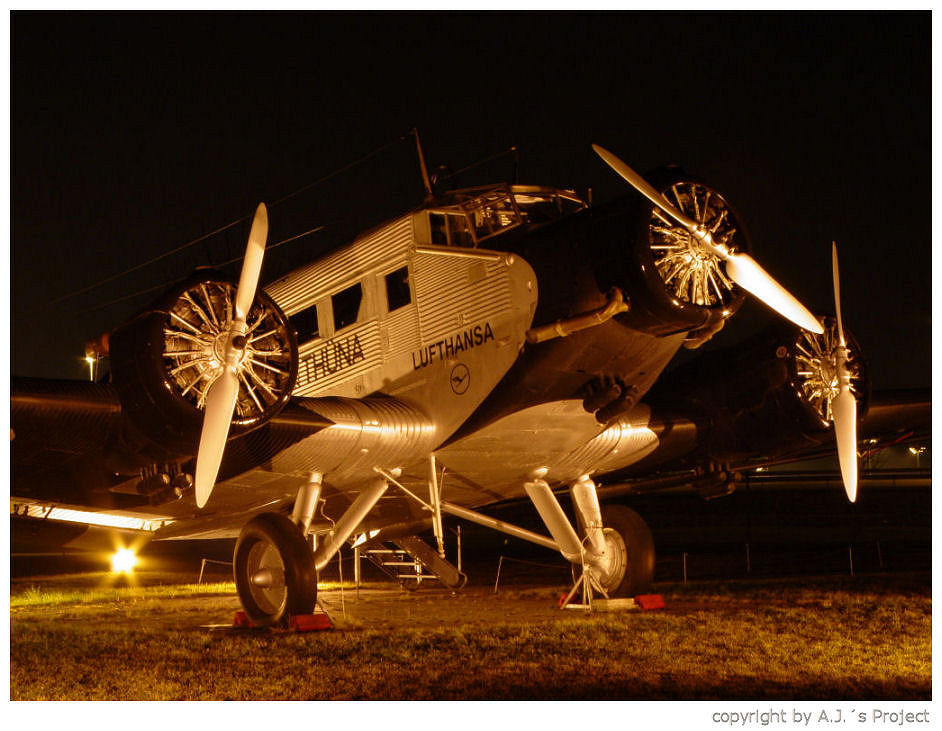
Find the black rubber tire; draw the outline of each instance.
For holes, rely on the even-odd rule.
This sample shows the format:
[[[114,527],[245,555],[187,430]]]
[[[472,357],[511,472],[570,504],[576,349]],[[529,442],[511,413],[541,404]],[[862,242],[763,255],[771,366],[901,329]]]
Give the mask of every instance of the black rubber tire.
[[[619,585],[608,592],[610,597],[632,597],[649,592],[653,581],[655,566],[655,549],[652,535],[645,521],[634,511],[622,505],[613,504],[602,506],[603,525],[616,531],[624,540],[628,557],[625,575]]]
[[[255,626],[285,625],[291,615],[312,614],[316,605],[317,580],[313,554],[297,525],[284,515],[276,513],[263,513],[250,520],[242,530],[234,551],[233,568],[237,591],[247,616]],[[250,584],[251,570],[248,564],[253,551],[263,550],[264,546],[273,547],[277,552],[284,569],[284,594],[277,603],[257,595],[260,590]]]

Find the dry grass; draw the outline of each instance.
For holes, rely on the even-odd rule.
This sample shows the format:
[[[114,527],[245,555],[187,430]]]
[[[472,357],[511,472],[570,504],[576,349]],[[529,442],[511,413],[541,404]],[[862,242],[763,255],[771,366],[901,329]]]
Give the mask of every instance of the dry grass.
[[[11,698],[16,700],[366,699],[931,699],[931,598],[927,576],[915,580],[878,578],[818,582],[661,586],[669,609],[660,612],[607,614],[544,611],[537,618],[482,621],[431,621],[427,612],[463,611],[447,594],[397,596],[393,609],[423,612],[423,622],[382,627],[357,619],[355,612],[329,632],[311,633],[211,631],[200,625],[229,622],[237,605],[231,584],[106,588],[14,587],[11,598]],[[500,600],[552,606],[555,589],[519,590],[520,598]],[[474,613],[489,611],[487,593],[472,594]]]

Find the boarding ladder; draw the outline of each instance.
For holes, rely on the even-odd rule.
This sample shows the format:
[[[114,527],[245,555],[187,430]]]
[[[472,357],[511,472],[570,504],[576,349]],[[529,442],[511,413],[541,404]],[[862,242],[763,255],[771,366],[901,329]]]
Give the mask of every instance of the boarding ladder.
[[[444,559],[423,540],[415,536],[410,536],[387,541],[362,549],[359,554],[368,560],[385,574],[410,590],[418,588],[423,582],[436,581],[449,588],[456,588],[465,584],[466,578],[454,565]]]

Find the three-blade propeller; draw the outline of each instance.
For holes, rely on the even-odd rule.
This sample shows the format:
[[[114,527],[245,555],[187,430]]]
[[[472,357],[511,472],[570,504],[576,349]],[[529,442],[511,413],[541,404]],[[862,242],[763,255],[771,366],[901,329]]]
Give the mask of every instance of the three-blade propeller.
[[[823,327],[810,311],[773,278],[749,254],[730,251],[725,245],[714,241],[709,231],[677,209],[662,195],[642,177],[612,153],[597,145],[592,145],[594,151],[617,173],[643,195],[697,239],[706,250],[725,262],[726,275],[735,283],[759,299],[782,316],[805,329],[818,334],[823,334]]]
[[[858,477],[857,440],[856,436],[857,404],[850,386],[851,376],[848,366],[849,355],[842,323],[838,260],[836,243],[832,241],[832,269],[837,326],[839,342],[835,350],[836,369],[839,391],[831,403],[832,417],[842,478],[848,499],[852,502],[856,500]]]
[[[207,392],[204,417],[196,463],[195,478],[195,490],[197,506],[201,508],[207,503],[214,486],[227,440],[231,421],[239,390],[238,368],[246,348],[247,316],[254,300],[261,270],[268,232],[268,217],[265,203],[260,203],[256,210],[249,237],[236,295],[225,348],[225,356],[221,373],[209,387]]]

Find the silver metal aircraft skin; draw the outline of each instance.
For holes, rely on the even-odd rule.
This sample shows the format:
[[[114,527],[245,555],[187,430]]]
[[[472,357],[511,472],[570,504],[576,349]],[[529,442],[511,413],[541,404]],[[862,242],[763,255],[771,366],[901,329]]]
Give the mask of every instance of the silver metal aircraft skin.
[[[109,493],[149,498],[132,510],[92,510],[64,500],[48,501],[15,487],[10,510],[21,516],[68,509],[94,523],[97,516],[124,517],[157,539],[239,536],[233,566],[241,600],[252,622],[265,626],[313,610],[317,574],[344,544],[433,531],[440,574],[461,582],[444,561],[442,515],[459,516],[558,550],[580,570],[577,585],[609,596],[643,593],[653,577],[654,553],[650,532],[637,515],[620,506],[601,508],[595,480],[638,464],[667,463],[697,450],[702,424],[682,414],[658,415],[642,400],[680,347],[702,345],[736,311],[745,288],[816,337],[822,326],[747,255],[740,223],[721,195],[698,183],[670,182],[667,197],[599,147],[601,157],[645,197],[609,207],[589,207],[569,190],[502,185],[443,194],[269,285],[255,298],[267,223],[264,205],[257,212],[239,286],[203,277],[111,334],[110,344],[95,351],[112,357],[112,383],[56,401],[45,387],[13,384],[14,446],[43,433],[37,411],[56,406],[77,415],[96,412],[108,439],[103,465],[123,456]],[[856,343],[848,344],[840,330],[841,351],[819,353],[816,362],[832,384],[821,428],[830,428],[830,404],[843,394],[853,410],[863,388]],[[487,504],[520,497],[530,498],[549,531],[549,537],[504,524],[478,511]],[[652,261],[638,266],[604,255],[605,247],[631,248],[636,228]],[[568,488],[577,518],[573,526],[555,494]],[[189,421],[202,420],[199,452]],[[152,370],[158,385],[148,392]]]

